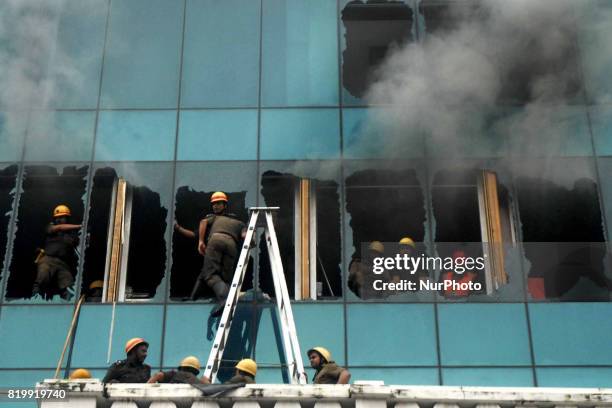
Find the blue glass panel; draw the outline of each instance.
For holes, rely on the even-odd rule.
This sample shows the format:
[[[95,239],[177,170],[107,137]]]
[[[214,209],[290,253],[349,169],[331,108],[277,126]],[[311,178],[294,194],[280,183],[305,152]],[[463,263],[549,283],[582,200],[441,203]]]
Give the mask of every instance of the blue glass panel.
[[[609,52],[601,52],[609,47],[609,40],[612,35],[612,22],[609,17],[612,8],[612,4],[606,0],[586,0],[572,3],[577,11],[578,44],[580,49],[585,86],[590,99],[598,103],[612,103],[612,79],[609,74],[612,69],[612,58]]]
[[[173,160],[174,156],[175,135],[176,129],[176,111],[113,111],[111,112],[101,112],[99,118],[95,157],[97,161],[165,161]]]
[[[484,386],[507,387],[530,387],[534,386],[533,379],[533,373],[531,368],[448,368],[442,370],[443,381],[443,385],[462,386]]]
[[[529,305],[532,339],[536,365],[597,365],[612,364],[612,350],[609,346],[609,340],[612,336],[612,322],[609,317],[612,312],[612,303],[570,303],[556,304],[535,304]]]
[[[495,131],[506,138],[508,154],[519,156],[527,156],[531,157],[538,156],[589,156],[593,154],[585,107],[581,106],[570,107],[566,106],[549,106],[539,111],[531,109],[520,109],[508,110],[506,115],[497,119],[493,126]]]
[[[102,87],[101,107],[110,108],[177,108],[180,50],[182,32],[183,8],[179,3],[162,0],[116,0],[111,2],[111,6]]]
[[[384,381],[385,385],[439,385],[438,372],[438,368],[350,368],[351,378],[351,382],[360,381],[366,381],[379,380]]]
[[[312,347],[321,346],[325,347],[332,353],[332,357],[339,365],[345,365],[344,346],[344,329],[343,304],[337,304],[324,305],[320,304],[293,304],[293,309],[300,345],[304,354],[303,357],[305,366],[309,365],[306,351]],[[318,329],[312,330],[313,326]],[[325,316],[324,320],[320,316]]]
[[[270,364],[279,364],[285,361],[282,342],[282,334],[280,328],[280,321],[277,315],[276,306],[272,304],[257,308],[259,315],[255,315],[256,322],[255,327],[256,344],[255,353],[256,361],[263,362]],[[299,344],[303,347],[302,343]]]
[[[0,161],[19,161],[21,160],[27,123],[27,114],[24,112],[0,112]]]
[[[257,110],[209,110],[207,111],[182,111],[180,115],[180,122],[178,152],[178,160],[257,160]]]
[[[538,386],[543,387],[594,387],[609,388],[612,381],[612,368],[599,368],[591,367],[589,368],[537,368],[536,373],[538,381]]]
[[[61,111],[57,112],[33,112],[28,131],[25,156],[25,161],[90,161],[93,145],[93,139],[95,116],[95,112],[72,112]]]
[[[125,358],[124,346],[127,340],[134,337],[142,337],[150,343],[146,363],[152,366],[160,366],[163,311],[163,306],[145,305],[117,305],[115,314],[110,364],[107,359],[112,316],[112,305],[86,305],[82,307],[72,352],[71,367],[106,367],[118,360]]]
[[[55,369],[51,370],[0,370],[0,388],[33,388],[37,382],[41,382],[45,379],[49,379],[54,377]],[[25,406],[20,402],[16,405],[19,407]],[[12,404],[16,404],[14,400]],[[61,348],[58,352],[61,353]]]
[[[54,94],[51,101],[52,106],[60,108],[96,108],[98,99],[99,86],[107,12],[109,2],[105,0],[69,0],[62,6],[62,14],[57,34],[57,42],[55,50],[49,61],[49,71],[54,87]]]
[[[328,0],[297,0],[289,3],[283,0],[263,0],[263,54],[262,97],[264,106],[317,106],[338,104],[338,75],[336,3]]]
[[[69,306],[17,306],[13,307],[3,307],[0,316],[0,349],[4,352],[0,353],[0,367],[15,368],[33,368],[55,367],[62,349],[71,320],[73,308]],[[44,335],[35,335],[35,333],[44,333]]]
[[[256,380],[258,384],[282,384],[286,382],[285,378],[283,378],[287,376],[281,368],[264,368],[258,367],[257,373]]]
[[[324,109],[292,110],[284,109],[280,110],[262,110],[261,137],[261,160],[327,159],[339,157],[339,112],[335,109]]]
[[[181,100],[181,107],[241,107],[258,106],[260,17],[260,2],[248,0],[228,0],[221,2],[210,0],[201,1],[187,0]]]
[[[434,314],[432,305],[401,304],[371,304],[357,305],[347,305],[347,335],[348,359],[349,365],[433,365],[437,364]]]
[[[596,154],[604,156],[612,156],[612,106],[607,105],[603,105],[589,108],[590,112]]]
[[[438,311],[441,361],[442,365],[524,365],[531,364],[525,310],[523,304],[446,304],[438,306]]]
[[[206,304],[202,305],[186,305],[168,306],[166,314],[166,321],[163,363],[164,367],[177,367],[179,362],[185,357],[189,355],[193,355],[199,358],[202,366],[206,363],[208,356],[216,331],[216,320],[212,326],[207,320],[213,305],[211,304]],[[230,341],[234,334],[233,332],[230,336]],[[186,322],[192,322],[187,325]]]
[[[359,159],[370,158],[412,158],[424,156],[423,134],[415,131],[416,127],[400,129],[392,126],[386,126],[385,123],[392,123],[387,120],[389,115],[400,114],[396,111],[377,109],[354,108],[343,110],[343,152],[345,158]]]

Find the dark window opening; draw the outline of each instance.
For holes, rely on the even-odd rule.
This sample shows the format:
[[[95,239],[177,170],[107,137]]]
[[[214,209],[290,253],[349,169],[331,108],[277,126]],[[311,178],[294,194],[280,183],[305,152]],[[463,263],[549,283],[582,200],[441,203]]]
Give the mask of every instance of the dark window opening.
[[[37,255],[37,248],[41,248],[45,245],[46,229],[53,218],[52,214],[55,207],[60,204],[65,204],[70,208],[72,216],[68,222],[76,224],[82,223],[84,208],[83,197],[85,196],[88,167],[67,166],[60,171],[55,167],[40,165],[42,166],[27,166],[25,169],[22,190],[20,197],[18,215],[16,223],[17,231],[15,238],[6,295],[6,299],[30,298],[37,271],[37,267],[34,262]],[[74,277],[77,271],[78,257],[75,250],[75,255],[67,263]],[[42,295],[48,300],[56,294],[51,284]]]
[[[370,0],[365,2],[356,0],[348,3],[342,11],[342,19],[345,29],[346,47],[343,52],[342,77],[344,88],[352,95],[358,98],[362,97],[370,84],[376,80],[375,75],[376,69],[387,56],[390,50],[412,41],[413,10],[401,1]]]
[[[524,177],[519,177],[517,183],[519,209],[522,226],[525,254],[531,265],[528,275],[528,290],[533,299],[556,298],[563,300],[608,300],[612,283],[604,272],[604,263],[606,248],[602,224],[602,218],[596,183],[591,178],[581,178],[574,181],[573,185],[565,187],[548,180]]]
[[[129,245],[121,256],[123,258],[127,257],[127,270],[125,292],[125,299],[145,299],[154,297],[158,287],[164,278],[166,259],[166,242],[165,237],[167,210],[161,203],[160,194],[144,186],[133,186],[128,186],[125,221],[129,234]],[[105,279],[105,271],[107,267],[108,249],[113,237],[108,235],[111,216],[114,211],[112,198],[116,188],[118,177],[116,170],[112,168],[103,168],[96,171],[92,188],[88,232],[88,244],[84,266],[83,289],[86,290],[92,282]],[[90,300],[99,300],[97,295]]]
[[[349,268],[349,287],[358,296],[365,297],[369,292],[360,286],[362,278],[354,275],[365,273],[356,264],[362,264],[363,257],[361,253],[362,244],[366,245],[374,241],[398,243],[402,237],[409,237],[418,245],[423,242],[425,231],[424,227],[426,214],[423,192],[414,170],[393,171],[389,170],[364,170],[353,173],[346,178],[346,209],[350,217],[350,226],[352,230],[354,250]]]
[[[15,189],[18,169],[18,165],[12,165],[0,170],[0,281],[2,277],[1,273],[4,269],[5,254],[8,242],[8,236],[9,224],[12,212],[15,193]]]
[[[461,2],[450,0],[422,0],[419,7],[419,11],[423,17],[425,25],[425,32],[430,35],[446,35],[458,29],[464,24],[474,22],[482,21],[487,18],[487,12],[486,8],[479,6],[480,1],[474,0],[461,1]]]
[[[322,289],[318,297],[341,297],[342,289],[340,263],[341,257],[340,234],[340,202],[337,182],[328,180],[312,180],[311,182],[310,200],[314,200],[316,207],[316,221],[313,226],[312,217],[308,221],[311,227],[316,228],[316,237],[314,244],[314,251],[307,254],[310,263],[316,263],[316,278]],[[296,260],[296,223],[300,223],[300,212],[296,208],[296,199],[299,194],[300,178],[290,174],[285,174],[273,171],[267,171],[262,175],[261,184],[261,192],[266,206],[281,208],[274,216],[274,225],[278,240],[280,252],[288,290],[290,297],[295,298]],[[270,269],[268,253],[263,236],[260,241],[259,276],[259,285],[264,292],[271,295],[275,293]],[[314,297],[314,293],[309,296]]]
[[[194,232],[195,238],[187,237],[175,231],[173,235],[172,248],[172,260],[170,297],[175,300],[180,300],[189,297],[203,265],[203,258],[197,251],[199,227],[200,219],[213,212],[209,202],[213,192],[204,192],[196,191],[186,186],[178,187],[176,196],[175,219],[180,226]],[[245,205],[246,199],[246,191],[240,192],[226,192],[229,201],[228,212],[235,214],[239,219],[246,223],[248,222],[248,210]],[[252,289],[252,278],[253,262],[251,257],[242,286],[243,291]],[[199,297],[204,298],[214,298],[214,294],[210,288],[204,286]]]

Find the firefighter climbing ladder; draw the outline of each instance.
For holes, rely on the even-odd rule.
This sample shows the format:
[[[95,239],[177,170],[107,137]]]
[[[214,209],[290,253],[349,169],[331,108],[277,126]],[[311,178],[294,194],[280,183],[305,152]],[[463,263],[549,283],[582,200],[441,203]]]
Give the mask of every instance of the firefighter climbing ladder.
[[[240,291],[246,271],[250,253],[253,248],[250,244],[253,240],[257,227],[257,223],[260,213],[264,213],[265,219],[264,225],[266,242],[269,256],[282,335],[288,374],[292,384],[303,384],[307,382],[305,373],[289,296],[284,274],[277,238],[273,223],[272,212],[279,211],[279,207],[251,207],[249,210],[251,214],[245,240],[238,261],[224,309],[219,324],[205,370],[204,375],[214,382],[218,372],[230,330],[232,321],[237,306]]]

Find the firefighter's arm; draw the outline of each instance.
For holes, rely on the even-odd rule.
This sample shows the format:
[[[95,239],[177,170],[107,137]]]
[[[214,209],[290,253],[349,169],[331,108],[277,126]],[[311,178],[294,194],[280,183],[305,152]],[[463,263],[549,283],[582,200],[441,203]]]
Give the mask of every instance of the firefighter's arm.
[[[211,382],[209,378],[205,376],[202,376],[200,380],[200,383],[205,384],[211,384]]]
[[[351,375],[349,371],[345,369],[343,369],[338,378],[338,380],[337,384],[348,384],[351,377]]]
[[[187,238],[194,239],[196,238],[195,233],[192,231],[186,229],[175,222],[174,226],[174,230],[182,235]]]
[[[163,372],[160,371],[152,376],[147,382],[148,383],[156,383],[162,381],[163,381],[165,376]]]
[[[206,244],[205,246],[204,238],[206,233],[208,221],[207,219],[204,219],[200,221],[199,230],[199,234],[198,251],[203,257],[205,253]]]
[[[48,229],[49,232],[52,233],[63,231],[77,230],[81,228],[83,226],[79,224],[59,224],[57,225],[50,225]]]

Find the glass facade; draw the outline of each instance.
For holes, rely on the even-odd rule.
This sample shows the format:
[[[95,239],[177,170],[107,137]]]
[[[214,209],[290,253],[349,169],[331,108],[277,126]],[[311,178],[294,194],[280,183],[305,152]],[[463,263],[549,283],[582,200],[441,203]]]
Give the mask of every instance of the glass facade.
[[[112,0],[69,0],[41,15],[16,3],[0,14],[3,20],[19,15],[43,20],[51,31],[39,56],[18,51],[30,37],[10,24],[0,45],[0,62],[32,58],[38,71],[0,81],[0,386],[23,386],[53,374],[77,299],[87,294],[62,373],[81,366],[97,373],[122,356],[123,342],[132,336],[145,337],[151,345],[147,362],[155,368],[172,368],[187,354],[206,360],[216,324],[208,320],[211,292],[196,302],[188,299],[202,262],[194,242],[175,231],[175,223],[192,232],[209,209],[210,193],[223,189],[230,197],[230,210],[246,221],[248,206],[281,206],[276,223],[302,351],[321,344],[359,380],[383,380],[388,384],[532,386],[603,386],[612,378],[612,355],[606,342],[612,335],[612,270],[609,244],[612,225],[612,83],[608,74],[612,57],[604,52],[612,32],[611,6],[605,0],[559,1],[571,12],[576,49],[572,52],[580,84],[569,83],[565,103],[552,102],[536,112],[521,90],[503,88],[484,121],[474,120],[467,108],[450,141],[439,138],[448,116],[423,111],[427,85],[417,84],[408,105],[374,103],[366,91],[388,51],[401,46],[427,47],[458,18],[437,7],[445,1],[351,2],[344,0]],[[466,297],[435,291],[370,298],[354,288],[354,264],[362,255],[362,244],[374,241],[393,242],[410,235],[421,254],[444,254],[448,243],[479,244],[486,241],[491,177],[495,177],[496,209],[504,245],[502,275],[477,277],[487,288]],[[35,255],[55,205],[62,203],[73,209],[73,222],[81,224],[70,299],[31,297],[31,287],[36,276]],[[240,306],[225,358],[253,357],[261,364],[258,382],[285,382],[278,320],[273,303],[260,298]],[[107,279],[118,180],[125,180],[129,233],[124,253],[122,298],[116,310],[88,293],[91,283]],[[244,288],[258,288],[272,295],[265,250],[253,255]],[[300,261],[307,257],[322,291],[299,298]],[[307,252],[298,245],[305,217],[317,240]],[[306,187],[310,212],[297,205]],[[10,79],[27,82],[17,93]]]

